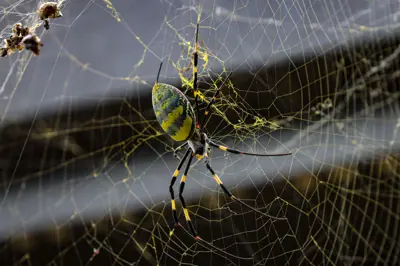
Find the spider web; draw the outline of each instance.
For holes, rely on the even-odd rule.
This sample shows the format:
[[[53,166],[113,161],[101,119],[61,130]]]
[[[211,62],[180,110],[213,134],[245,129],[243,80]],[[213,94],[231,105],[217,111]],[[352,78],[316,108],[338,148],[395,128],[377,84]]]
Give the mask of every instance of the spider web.
[[[398,157],[399,77],[398,2],[391,1],[232,1],[65,1],[62,7],[63,18],[51,20],[48,32],[40,26],[35,11],[42,1],[4,1],[0,2],[0,38],[8,38],[13,24],[19,22],[33,28],[44,44],[39,57],[25,51],[0,59],[1,161],[0,260],[7,265],[198,265],[225,263],[229,265],[300,264],[348,265],[353,264],[397,264],[399,260],[399,170]],[[233,72],[230,80],[222,89],[206,128],[209,137],[219,143],[245,151],[274,153],[292,151],[292,156],[259,158],[234,155],[212,150],[212,166],[232,193],[260,211],[277,218],[266,218],[226,198],[201,162],[195,164],[189,174],[184,193],[190,214],[199,234],[208,244],[194,240],[187,229],[181,205],[177,204],[180,221],[185,227],[169,231],[173,223],[168,186],[178,161],[171,153],[178,145],[162,132],[155,119],[151,104],[151,90],[160,61],[165,62],[160,81],[178,86],[193,102],[191,57],[196,22],[200,22],[199,49],[199,85],[202,111],[228,73]]]

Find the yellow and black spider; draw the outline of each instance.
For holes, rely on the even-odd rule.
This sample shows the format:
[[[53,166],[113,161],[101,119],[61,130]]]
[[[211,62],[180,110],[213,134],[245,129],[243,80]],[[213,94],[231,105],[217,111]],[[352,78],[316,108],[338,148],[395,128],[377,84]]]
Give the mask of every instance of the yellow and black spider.
[[[152,90],[152,101],[153,107],[157,120],[163,129],[170,137],[176,141],[185,141],[184,144],[178,147],[179,149],[186,145],[189,146],[173,175],[169,186],[173,215],[175,221],[175,225],[179,225],[176,209],[173,186],[180,171],[185,161],[189,157],[185,170],[180,182],[179,197],[182,204],[185,217],[190,230],[195,239],[200,240],[192,223],[182,194],[184,189],[186,179],[192,160],[195,155],[198,160],[204,159],[207,168],[210,172],[225,194],[232,199],[260,214],[270,218],[274,218],[267,214],[263,213],[252,207],[233,195],[223,184],[221,180],[212,168],[208,159],[208,151],[210,146],[215,147],[230,153],[257,156],[285,156],[292,153],[272,154],[262,154],[243,152],[223,146],[217,144],[207,137],[203,129],[211,107],[215,101],[221,88],[229,78],[231,73],[227,77],[215,93],[205,110],[201,125],[198,121],[199,119],[197,76],[198,68],[197,69],[198,59],[198,42],[199,24],[197,23],[195,39],[195,49],[193,55],[193,86],[197,115],[196,117],[192,106],[186,96],[178,89],[171,85],[158,82],[162,66],[161,62],[155,84]]]

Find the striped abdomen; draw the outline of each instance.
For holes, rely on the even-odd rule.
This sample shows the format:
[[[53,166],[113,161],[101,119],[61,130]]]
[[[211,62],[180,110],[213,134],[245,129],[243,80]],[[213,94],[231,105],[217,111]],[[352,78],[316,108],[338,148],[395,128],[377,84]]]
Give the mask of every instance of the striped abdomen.
[[[157,119],[164,131],[176,141],[184,141],[190,139],[194,132],[196,123],[193,109],[189,101],[182,92],[173,86],[161,83],[157,83],[153,88],[152,93],[152,98],[153,108]]]

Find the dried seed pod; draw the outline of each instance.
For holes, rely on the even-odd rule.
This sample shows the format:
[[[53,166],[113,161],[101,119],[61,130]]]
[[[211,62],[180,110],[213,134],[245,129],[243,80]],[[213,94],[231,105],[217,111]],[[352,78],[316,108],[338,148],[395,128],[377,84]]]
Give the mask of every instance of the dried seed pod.
[[[25,36],[22,41],[21,41],[24,46],[25,49],[28,50],[32,51],[35,56],[38,56],[40,53],[40,49],[43,45],[43,44],[40,39],[40,38],[35,35],[30,34],[30,35]]]
[[[38,12],[40,20],[43,20],[45,29],[48,30],[50,26],[49,27],[49,23],[48,19],[51,18],[57,18],[62,17],[62,14],[60,10],[60,7],[62,3],[62,1],[58,3],[56,2],[48,2],[44,3],[39,7]]]

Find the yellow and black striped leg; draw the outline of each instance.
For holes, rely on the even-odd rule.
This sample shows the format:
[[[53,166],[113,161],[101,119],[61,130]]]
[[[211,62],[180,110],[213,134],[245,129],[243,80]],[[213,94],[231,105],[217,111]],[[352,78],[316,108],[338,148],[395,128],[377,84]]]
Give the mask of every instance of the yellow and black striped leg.
[[[178,159],[180,159],[180,158],[177,153],[178,153],[179,149],[180,150],[187,145],[188,145],[188,142],[186,142],[184,143],[173,150],[173,156]]]
[[[203,119],[201,125],[201,129],[203,129],[211,107],[214,103],[221,89],[230,77],[232,73],[231,71],[226,78],[214,94],[211,100],[207,106],[204,113]]]
[[[199,115],[198,96],[198,89],[197,85],[198,73],[198,40],[199,28],[199,24],[198,22],[196,27],[195,44],[195,50],[193,54],[193,66],[194,64],[193,71],[193,87],[195,100],[195,104],[197,115],[197,121],[196,128],[199,129],[200,127],[200,125],[198,121],[200,121]]]
[[[206,166],[213,176],[214,180],[218,183],[223,191],[228,197],[246,207],[257,213],[258,213],[266,217],[279,220],[285,220],[285,218],[281,218],[272,216],[264,213],[254,208],[241,200],[233,195],[225,186],[221,180],[211,167],[209,163],[206,160]]]
[[[180,162],[172,177],[169,188],[170,193],[171,197],[171,202],[174,220],[175,222],[175,226],[179,224],[179,221],[177,216],[176,205],[175,201],[174,194],[173,186],[179,173],[182,166],[186,160],[191,150],[192,149],[188,148],[184,156]]]
[[[208,144],[219,149],[223,151],[229,152],[235,154],[247,155],[256,156],[285,156],[293,154],[291,152],[287,153],[271,154],[267,154],[251,153],[240,151],[223,146],[215,143],[209,139],[207,138],[206,140]]]
[[[164,62],[161,62],[159,68],[156,80],[156,84],[157,83],[159,82],[159,78],[161,71],[163,63]]]
[[[179,191],[179,197],[182,204],[185,217],[187,223],[192,234],[194,238],[198,240],[200,239],[197,235],[197,233],[190,218],[189,212],[188,212],[185,201],[182,194],[184,189],[187,176],[192,160],[194,156],[194,153],[192,153],[187,164],[184,174],[181,179],[181,181]]]

